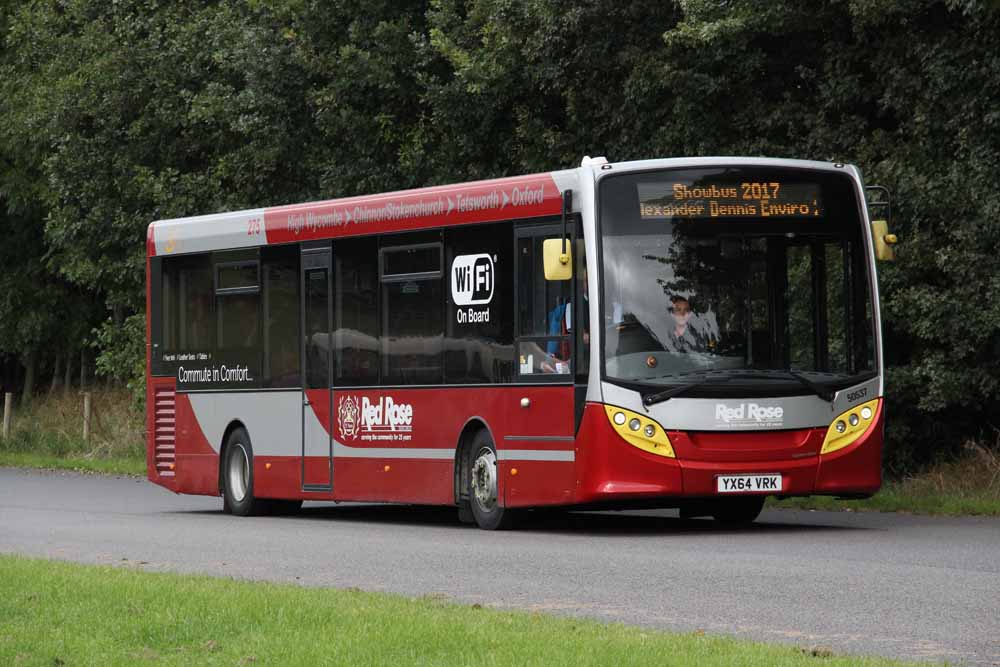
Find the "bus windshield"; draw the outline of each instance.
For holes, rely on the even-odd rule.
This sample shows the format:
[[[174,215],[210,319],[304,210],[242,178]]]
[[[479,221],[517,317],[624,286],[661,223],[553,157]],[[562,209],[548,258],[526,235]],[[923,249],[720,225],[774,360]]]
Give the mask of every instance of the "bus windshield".
[[[875,368],[870,271],[862,235],[861,201],[852,178],[834,172],[756,167],[715,167],[625,174],[602,179],[599,192],[602,255],[604,376],[609,380],[637,386],[697,383],[709,379],[731,379],[744,392],[748,383],[767,393],[789,395],[810,393],[809,385],[835,390],[872,376]],[[702,392],[724,385],[706,382]]]

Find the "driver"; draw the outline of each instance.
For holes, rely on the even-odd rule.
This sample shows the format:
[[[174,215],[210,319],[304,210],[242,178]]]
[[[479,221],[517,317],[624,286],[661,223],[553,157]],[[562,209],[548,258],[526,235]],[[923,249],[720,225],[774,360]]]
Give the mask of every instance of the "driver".
[[[689,324],[692,312],[688,298],[676,294],[670,297],[671,305],[669,309],[673,322],[668,339],[668,347],[677,352],[706,352],[706,338],[697,332]]]

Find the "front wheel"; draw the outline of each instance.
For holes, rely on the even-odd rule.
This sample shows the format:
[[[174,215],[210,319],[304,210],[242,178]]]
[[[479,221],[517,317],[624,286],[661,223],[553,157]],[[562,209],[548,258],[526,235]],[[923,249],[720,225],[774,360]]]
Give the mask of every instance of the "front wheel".
[[[734,526],[750,524],[757,519],[763,508],[766,496],[745,496],[737,498],[729,498],[717,501],[712,513],[715,520],[719,523]]]
[[[498,498],[498,469],[496,449],[487,431],[480,431],[475,437],[472,444],[473,455],[470,461],[470,475],[469,503],[474,520],[479,527],[486,530],[506,529],[512,525],[513,512],[500,505]]]

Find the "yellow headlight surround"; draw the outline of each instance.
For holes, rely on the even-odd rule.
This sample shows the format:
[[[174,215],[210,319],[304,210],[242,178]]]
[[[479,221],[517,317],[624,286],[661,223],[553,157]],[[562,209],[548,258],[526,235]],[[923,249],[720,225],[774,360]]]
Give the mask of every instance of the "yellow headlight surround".
[[[827,454],[845,448],[854,442],[868,430],[878,413],[879,398],[857,405],[837,416],[832,422],[827,432],[820,454]]]
[[[666,433],[660,424],[649,418],[640,414],[614,406],[605,405],[606,414],[613,429],[629,444],[650,453],[660,456],[675,458],[675,453]],[[631,428],[637,424],[639,428]],[[652,431],[652,435],[647,434]]]

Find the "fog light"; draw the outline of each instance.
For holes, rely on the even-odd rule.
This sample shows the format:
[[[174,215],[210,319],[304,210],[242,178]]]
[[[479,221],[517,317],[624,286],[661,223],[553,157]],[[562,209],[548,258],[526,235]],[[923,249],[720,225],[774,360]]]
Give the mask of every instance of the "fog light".
[[[639,419],[633,418],[629,423],[629,428],[634,431],[638,431],[641,427],[641,423]]]
[[[867,407],[863,407],[860,412],[862,417],[866,420],[872,419],[873,414],[872,408]]]
[[[652,438],[654,436],[656,431],[654,426],[651,424],[647,424],[644,429],[644,434],[645,432],[646,437]]]
[[[616,412],[613,417],[614,423],[618,425],[623,425],[626,421],[626,415],[622,412]]]
[[[842,433],[846,431],[847,426],[845,422],[841,420],[838,420],[835,425],[835,429],[840,433]]]
[[[857,414],[851,413],[848,419],[848,420],[851,426],[857,426],[860,420]]]

